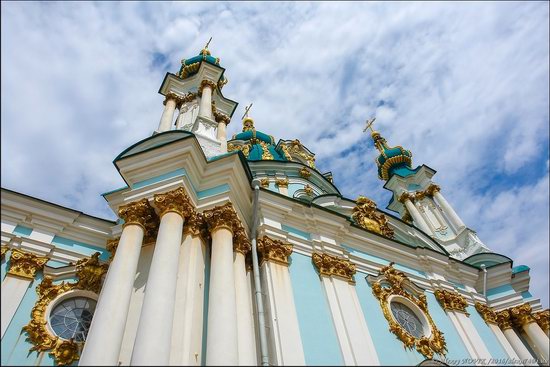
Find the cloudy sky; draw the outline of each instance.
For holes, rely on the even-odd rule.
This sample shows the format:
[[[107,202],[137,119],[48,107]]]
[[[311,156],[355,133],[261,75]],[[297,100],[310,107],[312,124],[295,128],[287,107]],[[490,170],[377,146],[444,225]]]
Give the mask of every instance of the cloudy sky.
[[[244,105],[254,102],[252,113],[258,129],[283,139],[298,138],[315,153],[320,171],[333,171],[334,179],[344,195],[354,199],[359,193],[375,199],[383,209],[391,196],[377,177],[372,142],[362,131],[365,118],[377,115],[377,129],[393,144],[412,150],[414,164],[425,164],[439,171],[434,179],[463,219],[493,251],[513,257],[515,265],[526,264],[531,267],[533,293],[548,307],[549,235],[549,6],[548,2],[374,3],[307,3],[203,2],[153,3],[140,2],[62,3],[1,2],[1,183],[4,187],[105,218],[115,218],[100,194],[124,185],[111,160],[126,147],[150,135],[157,126],[163,108],[158,89],[166,72],[177,72],[181,59],[196,55],[211,35],[213,55],[220,58],[229,80],[223,95],[240,103],[227,133],[239,132]]]

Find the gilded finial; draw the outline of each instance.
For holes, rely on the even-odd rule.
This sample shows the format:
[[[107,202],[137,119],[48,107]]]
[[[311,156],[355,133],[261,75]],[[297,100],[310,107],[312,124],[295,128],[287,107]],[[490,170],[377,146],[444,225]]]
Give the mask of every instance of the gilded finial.
[[[202,49],[200,54],[204,56],[209,55],[210,55],[210,50],[209,52],[208,47],[212,39],[212,37],[210,37],[210,39],[208,41],[205,45],[203,49]]]
[[[242,118],[243,129],[242,130],[243,132],[252,130],[256,129],[254,127],[254,123],[253,119],[248,116],[250,110],[253,104],[252,102],[250,105],[245,108],[245,112]]]

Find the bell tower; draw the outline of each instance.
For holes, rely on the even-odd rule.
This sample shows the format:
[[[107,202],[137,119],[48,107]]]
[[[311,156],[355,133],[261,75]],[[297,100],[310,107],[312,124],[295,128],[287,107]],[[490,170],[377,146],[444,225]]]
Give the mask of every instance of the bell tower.
[[[191,132],[196,136],[206,157],[210,158],[227,152],[227,143],[226,128],[229,123],[238,103],[224,97],[222,93],[222,88],[228,81],[224,75],[225,69],[220,66],[220,59],[212,56],[208,48],[211,38],[198,55],[191,58],[182,60],[180,69],[177,74],[167,73],[158,92],[165,96],[163,112],[157,129],[154,133],[161,133],[176,129]]]
[[[390,147],[384,137],[372,128],[373,119],[368,121],[365,130],[370,129],[372,139],[376,148],[380,153],[376,159],[379,179],[386,181],[383,187],[393,192],[393,196],[387,208],[400,214],[402,219],[418,228],[436,240],[454,257],[461,260],[475,254],[490,251],[477,236],[475,231],[467,227],[442,194],[439,186],[431,180],[436,171],[425,165],[412,168],[412,153],[400,146]]]

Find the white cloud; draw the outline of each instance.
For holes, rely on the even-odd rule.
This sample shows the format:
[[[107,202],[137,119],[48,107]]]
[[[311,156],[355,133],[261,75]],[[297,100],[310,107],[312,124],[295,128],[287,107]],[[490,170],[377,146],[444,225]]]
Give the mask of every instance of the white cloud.
[[[257,128],[280,138],[298,138],[315,153],[321,171],[333,170],[335,182],[345,196],[369,195],[383,208],[390,196],[376,176],[375,153],[367,135],[360,135],[365,119],[377,114],[377,127],[390,143],[412,150],[415,164],[426,164],[439,171],[435,178],[460,215],[494,251],[514,256],[515,262],[532,266],[533,285],[547,306],[549,290],[541,288],[548,276],[548,184],[549,62],[548,3],[329,3],[180,2],[172,3],[30,3],[2,2],[2,81],[2,186],[101,216],[114,217],[99,194],[124,185],[111,161],[121,150],[152,133],[162,112],[162,97],[156,93],[166,70],[153,66],[153,54],[164,53],[172,73],[178,70],[181,58],[193,57],[213,35],[210,50],[220,58],[230,82],[224,89],[224,95],[241,103],[227,132],[231,135],[241,129],[239,119],[246,104],[254,101],[253,115]]]

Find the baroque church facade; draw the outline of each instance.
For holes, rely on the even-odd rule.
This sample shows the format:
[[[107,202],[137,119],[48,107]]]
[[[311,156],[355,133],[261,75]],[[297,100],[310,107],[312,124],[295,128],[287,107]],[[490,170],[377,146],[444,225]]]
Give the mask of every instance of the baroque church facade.
[[[166,99],[156,132],[122,151],[113,161],[126,186],[101,194],[119,219],[112,222],[3,188],[1,196],[1,365],[352,365],[549,365],[549,312],[529,290],[529,267],[490,250],[456,213],[433,178],[436,172],[424,164],[413,169],[411,152],[399,146],[393,147],[369,123],[371,139],[379,154],[376,160],[379,177],[393,194],[387,207],[393,214],[381,210],[368,197],[345,198],[334,184],[331,173],[317,171],[314,154],[297,139],[279,140],[256,129],[248,111],[242,121],[242,131],[228,139],[226,131],[238,104],[221,93],[227,79],[218,59],[206,47],[196,56],[183,61],[179,72],[166,74],[159,91]]]

